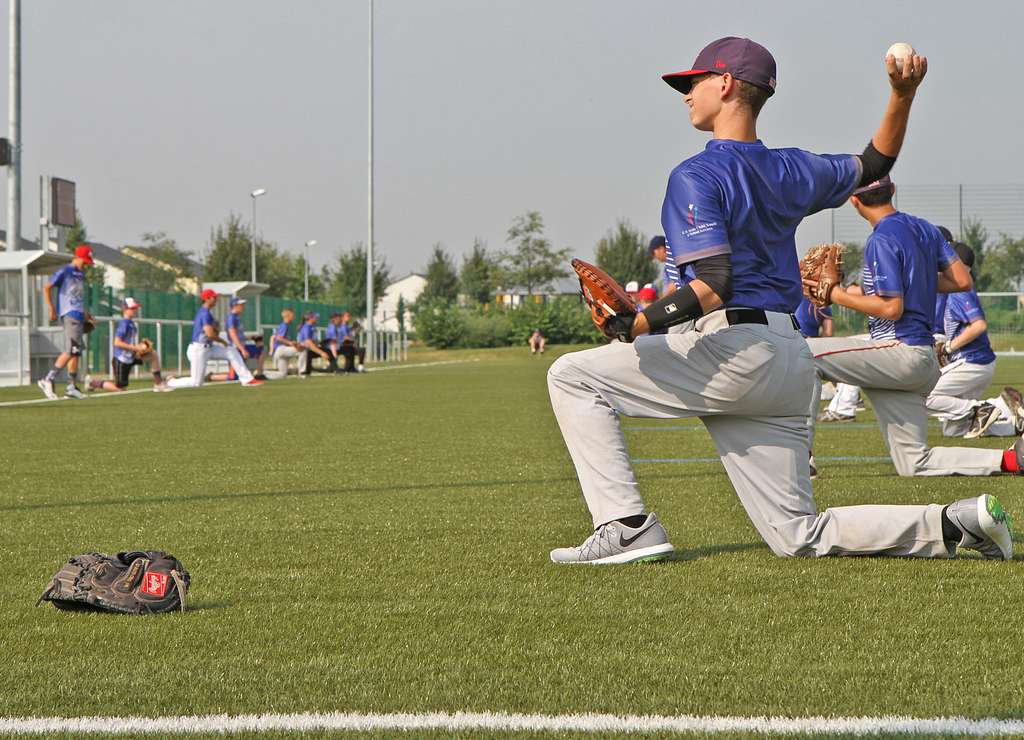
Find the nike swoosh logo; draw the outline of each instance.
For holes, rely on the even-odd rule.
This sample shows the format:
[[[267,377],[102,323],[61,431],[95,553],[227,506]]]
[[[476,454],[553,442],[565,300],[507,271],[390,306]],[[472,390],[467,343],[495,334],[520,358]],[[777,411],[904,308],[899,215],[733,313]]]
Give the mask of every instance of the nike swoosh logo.
[[[628,539],[620,533],[619,545],[623,548],[628,548],[631,544],[648,531],[655,525],[653,523],[634,536]]]

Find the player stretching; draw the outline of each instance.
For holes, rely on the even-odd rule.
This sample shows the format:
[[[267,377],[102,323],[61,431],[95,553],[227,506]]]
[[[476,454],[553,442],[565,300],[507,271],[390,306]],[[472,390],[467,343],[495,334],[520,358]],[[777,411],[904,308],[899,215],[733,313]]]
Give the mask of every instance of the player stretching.
[[[670,259],[696,276],[640,314],[614,317],[614,329],[636,339],[561,356],[550,368],[548,382],[553,407],[596,529],[581,546],[553,550],[550,558],[557,563],[618,563],[663,557],[673,549],[656,515],[645,511],[623,438],[619,416],[664,418],[699,417],[711,435],[731,481],[753,525],[777,556],[871,554],[951,558],[958,545],[978,549],[988,558],[1012,558],[1012,539],[1006,515],[992,496],[963,500],[948,506],[846,506],[817,512],[809,479],[807,415],[815,378],[814,359],[791,314],[802,294],[794,237],[797,226],[806,215],[842,204],[854,189],[886,175],[900,152],[914,95],[927,70],[924,57],[908,57],[899,73],[893,56],[886,58],[891,94],[881,125],[862,155],[817,155],[795,149],[768,149],[756,138],[755,119],[777,84],[775,61],[767,50],[747,39],[724,38],[703,49],[691,70],[664,76],[665,81],[684,94],[693,126],[714,135],[704,151],[676,166],[670,177],[662,214]]]
[[[812,445],[822,379],[860,386],[870,398],[897,473],[902,476],[986,475],[1020,471],[1024,446],[1020,441],[1009,451],[954,447],[927,447],[928,412],[925,400],[941,376],[933,345],[932,329],[937,291],[954,294],[948,299],[955,304],[959,294],[973,286],[969,271],[934,225],[896,210],[891,204],[895,188],[888,176],[855,190],[850,199],[857,212],[874,227],[865,245],[862,292],[849,293],[838,285],[830,292],[833,303],[867,314],[871,339],[839,338],[807,339],[815,358],[817,378],[811,405],[810,424]]]
[[[64,397],[81,400],[87,398],[77,387],[77,376],[79,361],[84,349],[84,324],[86,317],[84,306],[84,283],[85,277],[82,267],[93,264],[92,247],[83,244],[76,248],[71,262],[55,273],[44,290],[44,297],[48,308],[50,321],[62,320],[65,333],[65,348],[45,377],[37,382],[47,398],[54,400],[58,398],[53,387],[53,383],[61,369],[67,368],[68,380]],[[57,304],[55,308],[52,293],[55,287],[58,291]]]
[[[150,364],[153,381],[153,392],[163,392],[174,390],[163,381],[159,353],[152,343],[146,344],[139,341],[139,331],[135,319],[142,306],[132,297],[125,297],[121,307],[123,319],[116,326],[113,339],[112,380],[94,379],[87,374],[85,381],[86,388],[90,391],[104,390],[114,392],[121,392],[127,389],[132,368],[146,363]]]
[[[170,379],[167,384],[172,388],[187,387],[201,387],[205,381],[206,367],[209,360],[227,360],[234,370],[243,386],[259,386],[264,382],[254,379],[237,350],[220,337],[217,328],[217,323],[210,310],[216,305],[218,295],[213,289],[202,290],[200,297],[203,303],[196,314],[191,342],[187,350],[187,356],[190,363],[190,376]]]

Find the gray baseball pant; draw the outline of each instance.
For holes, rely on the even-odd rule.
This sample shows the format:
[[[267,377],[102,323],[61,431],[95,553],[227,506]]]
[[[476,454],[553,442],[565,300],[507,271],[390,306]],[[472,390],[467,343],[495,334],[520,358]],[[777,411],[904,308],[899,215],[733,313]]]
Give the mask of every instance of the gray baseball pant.
[[[1002,451],[954,447],[929,448],[927,442],[928,411],[924,400],[939,378],[939,367],[932,346],[910,346],[896,340],[863,340],[848,338],[811,338],[806,340],[814,355],[816,374],[809,418],[810,442],[812,447],[823,379],[860,386],[872,401],[881,431],[898,474],[905,476],[990,475],[1001,471]]]
[[[926,400],[926,408],[941,421],[943,436],[961,437],[969,430],[974,410],[980,404],[979,400],[987,389],[994,375],[995,363],[981,364],[969,363],[963,360],[958,360],[941,368],[941,376]]]
[[[595,528],[616,519],[644,513],[644,506],[626,447],[619,415],[648,418],[700,417],[712,438],[731,482],[754,527],[775,554],[782,556],[871,555],[951,557],[955,548],[942,541],[941,506],[841,506],[817,513],[808,469],[807,402],[815,381],[814,360],[803,337],[793,329],[789,315],[769,312],[769,325],[744,324],[728,327],[724,311],[715,311],[699,320],[694,329],[655,336],[646,335],[629,344],[619,342],[562,356],[549,368],[548,385],[553,409],[573,463]]]

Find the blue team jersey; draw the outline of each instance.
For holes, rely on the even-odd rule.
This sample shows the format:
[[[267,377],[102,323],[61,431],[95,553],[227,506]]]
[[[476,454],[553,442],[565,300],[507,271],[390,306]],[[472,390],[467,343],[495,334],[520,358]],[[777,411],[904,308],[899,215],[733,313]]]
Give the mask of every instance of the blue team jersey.
[[[115,336],[119,339],[128,344],[137,344],[138,331],[137,326],[133,320],[124,317],[117,325],[115,332]],[[114,353],[114,358],[125,364],[134,363],[135,357],[132,351],[115,346]]]
[[[274,332],[274,336],[275,336],[287,339],[290,331],[290,324],[284,321],[278,325]]]
[[[965,330],[968,324],[985,318],[977,293],[972,289],[967,291],[949,294],[944,319],[944,331],[947,341],[951,341]],[[995,361],[995,355],[991,347],[986,330],[971,342],[950,355],[951,360],[962,360],[974,364],[988,364]]]
[[[932,328],[933,334],[945,334],[945,319],[946,307],[949,294],[943,293],[938,293],[936,299],[933,328]]]
[[[51,277],[49,285],[58,287],[57,306],[57,312],[60,317],[67,315],[79,321],[84,321],[85,316],[84,309],[84,272],[71,264],[66,264]]]
[[[803,218],[824,209],[841,206],[862,176],[860,159],[853,155],[818,155],[797,149],[769,149],[760,141],[711,140],[704,151],[678,165],[671,173],[662,212],[662,222],[673,263],[681,266],[708,257],[725,254],[732,255],[733,295],[726,305],[782,312],[794,312],[803,294],[795,243],[795,230]]]
[[[333,322],[327,324],[325,336],[328,341],[337,341],[340,339],[339,334],[339,325]]]
[[[799,326],[801,333],[806,337],[818,337],[820,333],[820,327],[824,320],[832,318],[831,306],[819,307],[815,306],[810,300],[804,297],[794,314]]]
[[[230,341],[230,329],[234,328],[238,334],[238,338],[244,345],[245,339],[244,329],[240,315],[230,311],[226,318],[226,330],[228,330],[228,337]]]
[[[878,295],[888,297],[902,297],[904,309],[901,318],[895,321],[871,316],[868,321],[871,338],[876,340],[895,339],[909,345],[930,345],[934,342],[932,334],[938,274],[958,259],[952,248],[942,237],[937,228],[925,220],[900,212],[885,217],[877,223],[867,241],[864,252],[863,287],[865,295]]]
[[[207,335],[204,330],[204,326],[215,325],[216,323],[214,317],[207,307],[201,306],[195,317],[191,342],[195,343],[208,344],[212,341]]]
[[[316,339],[316,327],[314,324],[304,323],[299,330],[297,338],[299,342],[304,342],[311,339],[315,341]]]
[[[352,337],[352,331],[347,323],[341,323],[338,328],[338,337],[339,341],[344,341],[344,340]]]

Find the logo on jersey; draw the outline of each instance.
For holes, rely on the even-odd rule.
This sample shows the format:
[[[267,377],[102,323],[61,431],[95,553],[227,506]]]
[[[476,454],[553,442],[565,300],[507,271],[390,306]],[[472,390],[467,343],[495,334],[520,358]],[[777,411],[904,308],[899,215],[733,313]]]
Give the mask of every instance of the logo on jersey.
[[[697,208],[695,204],[691,203],[688,206],[687,221],[691,226],[695,226],[697,221]]]

